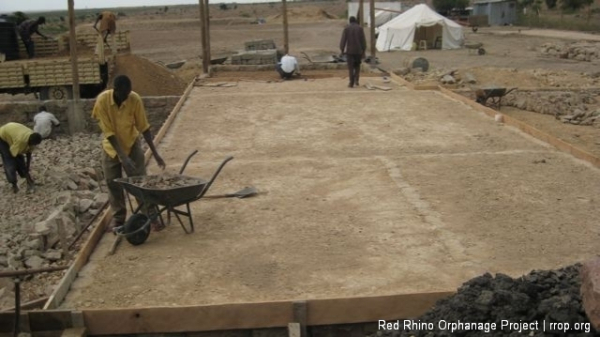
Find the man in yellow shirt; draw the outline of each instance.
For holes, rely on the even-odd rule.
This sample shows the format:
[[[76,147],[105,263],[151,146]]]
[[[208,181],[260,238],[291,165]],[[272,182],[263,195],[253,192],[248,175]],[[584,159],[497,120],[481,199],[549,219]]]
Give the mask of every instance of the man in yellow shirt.
[[[28,191],[34,191],[34,182],[29,173],[31,158],[31,152],[35,146],[41,143],[42,139],[41,135],[35,132],[24,125],[17,123],[8,123],[0,127],[0,152],[7,180],[12,186],[13,192],[16,193],[20,190],[17,185],[17,172],[21,178],[27,179]],[[23,155],[26,154],[26,162]]]
[[[121,75],[115,78],[113,85],[114,89],[105,90],[97,98],[91,116],[96,119],[104,135],[102,145],[104,149],[102,163],[104,174],[109,190],[109,200],[113,213],[112,228],[118,227],[124,224],[127,212],[125,202],[124,193],[120,185],[113,180],[122,177],[122,169],[129,176],[139,176],[146,175],[145,160],[139,140],[139,134],[142,134],[159,167],[165,169],[165,163],[156,150],[150,130],[143,102],[138,94],[132,91],[132,85],[130,80],[127,76]],[[156,220],[153,224],[153,230],[161,230],[160,223]],[[155,208],[151,205],[145,205],[148,211]]]

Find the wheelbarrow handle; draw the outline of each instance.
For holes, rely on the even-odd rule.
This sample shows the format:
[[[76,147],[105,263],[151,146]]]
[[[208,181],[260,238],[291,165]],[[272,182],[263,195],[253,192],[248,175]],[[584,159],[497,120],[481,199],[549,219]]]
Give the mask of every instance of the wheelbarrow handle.
[[[198,153],[198,150],[194,150],[186,159],[179,172],[180,176],[183,173],[188,163],[193,156]]]
[[[209,182],[206,185],[200,193],[195,199],[199,199],[203,197],[206,192],[207,192],[218,175],[227,162],[228,162],[233,159],[233,156],[228,156],[220,165],[213,175]]]

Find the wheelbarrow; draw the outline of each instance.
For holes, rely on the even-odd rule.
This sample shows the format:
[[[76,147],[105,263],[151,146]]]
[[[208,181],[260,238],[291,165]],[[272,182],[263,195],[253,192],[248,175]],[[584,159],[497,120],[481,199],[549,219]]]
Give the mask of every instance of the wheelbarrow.
[[[483,47],[483,43],[468,43],[463,46],[468,49],[469,55],[471,52],[472,51],[476,51],[478,55],[485,55],[486,52],[484,48]]]
[[[502,97],[506,96],[509,93],[517,89],[518,88],[513,88],[509,89],[497,87],[492,87],[488,88],[480,88],[475,91],[476,95],[476,102],[481,104],[487,106],[493,107],[500,110]]]
[[[195,231],[190,204],[204,197],[222,198],[233,197],[242,198],[257,194],[256,189],[252,187],[247,188],[235,193],[212,196],[204,196],[222,169],[234,157],[230,156],[223,160],[208,182],[201,178],[189,177],[182,174],[189,161],[198,151],[196,150],[188,156],[178,174],[167,174],[143,176],[137,176],[113,180],[124,188],[126,192],[132,195],[137,199],[139,204],[124,225],[114,231],[118,237],[125,237],[128,242],[133,245],[139,245],[145,242],[149,236],[151,229],[151,222],[160,221],[163,226],[165,225],[162,213],[167,212],[167,224],[171,224],[171,218],[173,214],[187,235]],[[140,211],[150,205],[154,206],[147,211],[148,215]],[[181,217],[187,217],[189,225],[185,225]],[[113,251],[116,247],[120,238],[117,238]],[[185,206],[185,210],[176,209],[181,206]]]

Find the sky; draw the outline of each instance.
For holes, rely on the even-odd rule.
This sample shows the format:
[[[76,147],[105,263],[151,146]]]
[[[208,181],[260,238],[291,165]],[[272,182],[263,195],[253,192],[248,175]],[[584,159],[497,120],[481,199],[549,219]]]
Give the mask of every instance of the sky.
[[[181,4],[198,4],[199,0],[74,0],[75,9],[100,8],[128,7],[149,6],[176,5]],[[29,12],[27,11],[68,10],[68,0],[0,0],[0,13],[8,13],[18,11]],[[228,3],[235,2],[239,3],[258,2],[265,2],[267,1],[247,0],[214,0],[210,3]]]

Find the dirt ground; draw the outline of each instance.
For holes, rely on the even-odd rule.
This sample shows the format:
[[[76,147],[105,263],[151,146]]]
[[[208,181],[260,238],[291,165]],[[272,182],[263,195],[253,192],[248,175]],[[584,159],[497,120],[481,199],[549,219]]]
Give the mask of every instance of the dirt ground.
[[[201,200],[192,204],[196,233],[187,236],[177,224],[151,236],[145,244],[135,247],[124,242],[114,257],[105,255],[114,237],[107,234],[62,307],[102,308],[185,305],[375,295],[452,290],[468,279],[489,271],[518,276],[532,269],[551,268],[590,258],[597,247],[597,209],[595,205],[600,171],[527,136],[437,92],[413,91],[397,86],[388,92],[346,88],[344,78],[276,83],[242,82],[232,88],[195,87],[160,148],[170,172],[176,172],[192,149],[200,150],[185,170],[186,175],[208,178],[227,155],[235,156],[218,177],[210,194],[233,192],[251,184],[264,193],[250,199]]]

